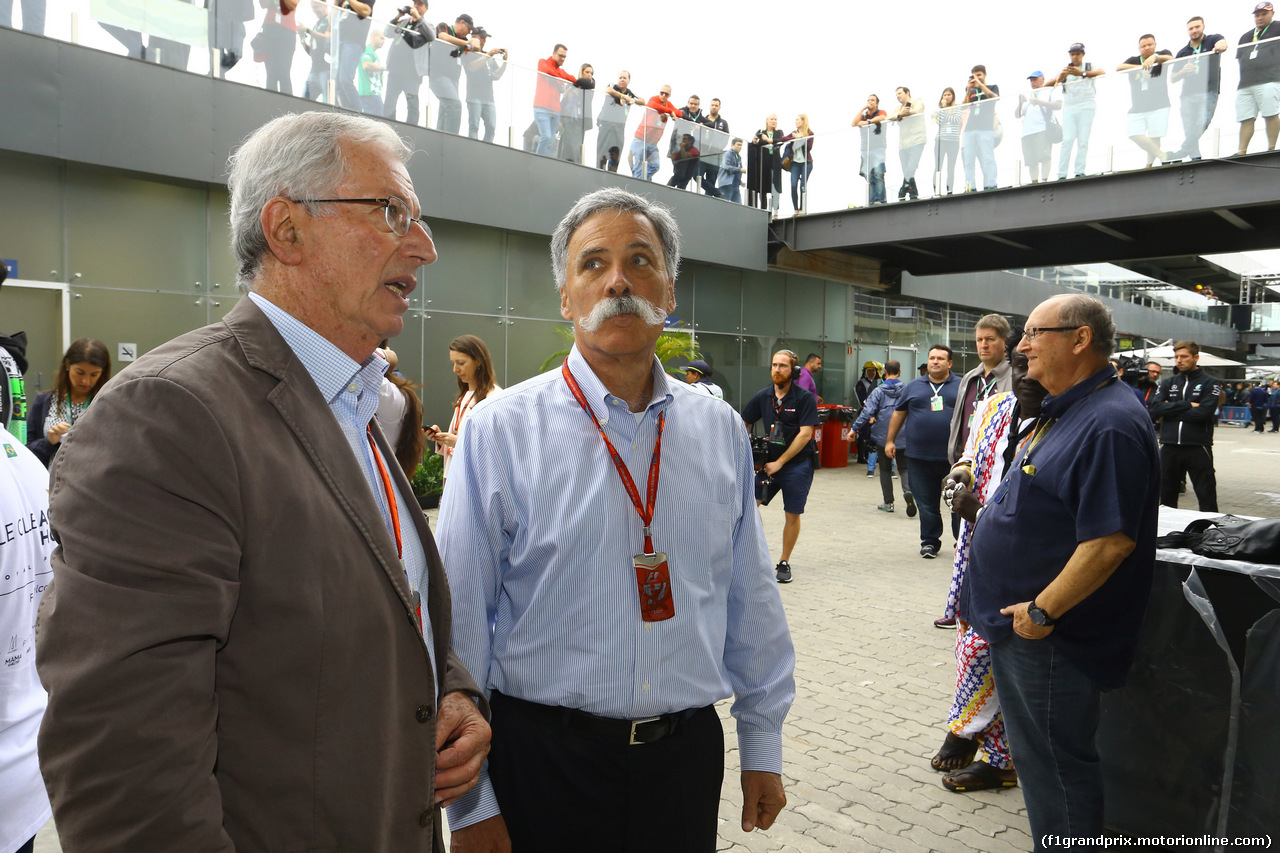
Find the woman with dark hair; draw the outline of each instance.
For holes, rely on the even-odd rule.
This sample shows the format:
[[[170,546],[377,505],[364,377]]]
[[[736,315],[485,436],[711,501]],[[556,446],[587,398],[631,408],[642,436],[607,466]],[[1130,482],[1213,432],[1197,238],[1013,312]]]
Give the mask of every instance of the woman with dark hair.
[[[28,448],[48,467],[59,448],[62,439],[89,405],[97,391],[110,379],[111,363],[106,345],[96,339],[82,338],[72,343],[62,359],[54,389],[38,394],[30,408],[27,420]]]
[[[961,122],[962,116],[960,108],[956,103],[956,96],[953,87],[945,87],[939,102],[939,110],[934,115],[934,121],[939,126],[935,142],[935,168],[934,195],[939,197],[944,191],[948,194],[952,194],[955,165],[961,143]]]
[[[426,434],[436,441],[437,452],[444,457],[444,478],[447,479],[454,451],[466,416],[473,407],[488,396],[502,390],[493,380],[494,371],[489,351],[482,339],[472,335],[463,335],[453,340],[449,346],[452,369],[458,380],[459,391],[448,432],[441,432],[434,423]]]
[[[411,478],[422,460],[426,443],[426,437],[421,425],[423,409],[422,403],[416,392],[419,387],[397,371],[398,359],[395,352],[384,342],[380,350],[390,366],[379,391],[379,402],[375,414],[392,449],[407,478]]]

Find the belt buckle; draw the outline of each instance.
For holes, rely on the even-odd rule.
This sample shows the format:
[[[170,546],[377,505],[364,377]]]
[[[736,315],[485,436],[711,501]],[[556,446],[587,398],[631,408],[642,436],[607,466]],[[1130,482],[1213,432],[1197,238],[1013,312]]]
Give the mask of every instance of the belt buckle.
[[[658,716],[631,721],[629,741],[629,745],[642,745],[644,742],[636,740],[636,731],[638,726],[648,723],[659,721],[661,718],[659,715]]]

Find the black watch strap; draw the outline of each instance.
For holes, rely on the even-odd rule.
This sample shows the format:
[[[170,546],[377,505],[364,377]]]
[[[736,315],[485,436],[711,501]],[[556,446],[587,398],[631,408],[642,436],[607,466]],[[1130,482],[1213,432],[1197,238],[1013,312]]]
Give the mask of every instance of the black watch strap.
[[[1028,604],[1028,615],[1034,623],[1043,627],[1047,627],[1055,625],[1058,620],[1049,616],[1047,612],[1036,604],[1034,600]]]

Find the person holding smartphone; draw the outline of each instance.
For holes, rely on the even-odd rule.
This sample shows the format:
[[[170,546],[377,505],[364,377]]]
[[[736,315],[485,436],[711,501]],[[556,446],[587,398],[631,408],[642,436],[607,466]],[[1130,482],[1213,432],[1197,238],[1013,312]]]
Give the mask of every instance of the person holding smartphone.
[[[437,453],[444,457],[443,477],[447,481],[454,451],[466,418],[474,406],[491,395],[502,390],[493,380],[494,371],[489,350],[482,340],[472,335],[463,335],[453,340],[449,346],[452,369],[458,380],[459,391],[448,431],[441,431],[435,423],[426,430],[428,437],[436,442]]]

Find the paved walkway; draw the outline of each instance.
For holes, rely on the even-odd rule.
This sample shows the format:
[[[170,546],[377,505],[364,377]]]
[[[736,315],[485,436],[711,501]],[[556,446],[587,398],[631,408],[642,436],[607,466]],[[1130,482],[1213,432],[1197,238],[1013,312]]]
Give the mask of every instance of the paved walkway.
[[[951,548],[946,544],[938,560],[918,557],[918,523],[904,514],[899,481],[894,481],[899,511],[889,516],[874,509],[880,501],[878,479],[866,479],[864,466],[818,471],[793,562],[795,582],[781,588],[797,652],[797,699],[784,730],[784,758],[788,805],[771,831],[741,833],[736,744],[726,702],[720,707],[731,747],[721,812],[721,851],[1027,851],[1032,849],[1020,789],[963,795],[946,792],[927,763],[940,744],[954,680],[953,634],[931,626],[943,606],[950,573]],[[1280,516],[1280,435],[1258,435],[1241,428],[1223,428],[1216,436],[1220,510],[1258,516]],[[762,511],[772,552],[778,553],[783,518],[780,505]],[[36,853],[59,853],[52,825],[40,832]],[[1195,508],[1194,496],[1186,497],[1182,506]]]

